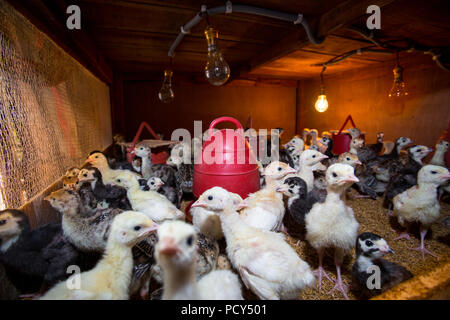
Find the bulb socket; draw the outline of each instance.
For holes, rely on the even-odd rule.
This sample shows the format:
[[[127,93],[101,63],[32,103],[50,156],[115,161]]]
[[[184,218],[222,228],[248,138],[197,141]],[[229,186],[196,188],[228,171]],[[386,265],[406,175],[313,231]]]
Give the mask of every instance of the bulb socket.
[[[218,33],[215,29],[210,26],[209,26],[205,29],[204,33],[207,41],[208,46],[210,46],[215,45],[216,41],[216,38],[218,38]]]

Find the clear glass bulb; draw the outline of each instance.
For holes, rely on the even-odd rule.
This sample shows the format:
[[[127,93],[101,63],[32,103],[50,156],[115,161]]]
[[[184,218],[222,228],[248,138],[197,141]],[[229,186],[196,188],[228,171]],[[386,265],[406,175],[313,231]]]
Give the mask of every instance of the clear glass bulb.
[[[207,62],[205,68],[205,75],[209,83],[216,86],[219,86],[223,84],[229,79],[230,75],[230,69],[228,64],[224,59],[222,54],[217,46],[216,41],[218,34],[212,27],[208,26],[204,32],[207,40],[208,46],[208,53]]]
[[[319,112],[323,112],[327,110],[328,108],[328,102],[325,94],[320,94],[322,95],[319,95],[315,104],[315,109]]]
[[[159,99],[164,103],[169,103],[173,101],[174,97],[174,93],[172,89],[171,80],[173,73],[171,70],[165,70],[164,73],[164,78],[162,86],[158,94]]]
[[[393,70],[394,76],[394,82],[389,94],[389,98],[399,98],[404,97],[408,95],[408,93],[406,89],[405,83],[403,80],[402,74],[403,70],[400,66],[398,66]]]

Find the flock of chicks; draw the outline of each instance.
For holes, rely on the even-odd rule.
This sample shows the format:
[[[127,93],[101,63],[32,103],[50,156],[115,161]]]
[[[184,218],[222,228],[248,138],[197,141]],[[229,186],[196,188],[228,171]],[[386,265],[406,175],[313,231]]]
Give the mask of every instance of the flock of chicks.
[[[245,199],[218,186],[205,191],[191,206],[192,224],[185,222],[185,215],[180,209],[182,200],[192,194],[194,151],[199,149],[183,143],[174,146],[167,164],[153,164],[150,148],[142,142],[136,145],[134,152],[136,156],[131,164],[125,161],[126,153],[117,144],[113,158],[95,150],[87,159],[84,168],[70,168],[63,179],[63,187],[45,198],[62,216],[61,222],[49,223],[31,231],[27,216],[21,211],[9,209],[0,212],[0,299],[32,296],[41,299],[204,299],[241,300],[246,294],[241,284],[260,299],[296,299],[301,291],[317,284],[320,291],[324,278],[334,284],[332,291],[340,292],[347,300],[348,287],[342,282],[341,267],[345,256],[355,250],[356,260],[352,270],[352,290],[363,299],[379,294],[413,276],[406,268],[383,259],[384,254],[393,252],[384,239],[370,231],[358,235],[359,224],[347,202],[349,188],[355,188],[362,198],[384,196],[384,204],[406,230],[397,239],[409,238],[409,225],[420,222],[421,244],[417,249],[422,255],[433,254],[425,248],[425,234],[440,215],[439,196],[449,189],[450,174],[444,164],[444,155],[450,146],[447,141],[439,141],[430,164],[423,165],[422,161],[432,150],[425,146],[411,146],[405,154],[403,150],[412,140],[401,136],[391,147],[383,141],[383,134],[379,132],[376,144],[365,146],[359,129],[349,129],[351,137],[350,151],[337,156],[332,153],[333,140],[328,132],[318,139],[315,130],[310,131],[313,138],[309,146],[305,146],[308,132],[302,137],[296,136],[280,149],[280,159],[260,168],[262,188]],[[285,234],[293,235],[301,241],[306,241],[318,252],[318,268],[314,271],[287,242]],[[325,249],[333,249],[337,276],[334,280],[323,268]],[[369,290],[367,283],[375,265],[381,270],[380,287]],[[68,269],[77,271],[69,277]],[[202,144],[194,139],[193,144]]]

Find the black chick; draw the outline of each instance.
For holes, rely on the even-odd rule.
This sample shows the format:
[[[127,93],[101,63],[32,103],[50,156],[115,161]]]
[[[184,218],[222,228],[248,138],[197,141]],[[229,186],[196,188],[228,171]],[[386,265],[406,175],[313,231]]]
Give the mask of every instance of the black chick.
[[[19,293],[17,289],[12,283],[7,276],[6,271],[3,265],[0,262],[0,300],[14,300],[18,298],[19,297]]]
[[[81,169],[79,176],[79,182],[84,185],[80,190],[79,193],[83,203],[83,195],[89,200],[93,200],[91,198],[84,195],[90,192],[83,189],[90,188],[98,203],[105,202],[109,208],[118,208],[124,210],[132,210],[132,208],[127,197],[127,193],[126,189],[118,186],[107,185],[103,184],[101,172],[97,168],[93,167],[89,169]],[[97,210],[97,207],[92,208]]]
[[[4,266],[10,279],[20,292],[25,293],[30,293],[38,291],[41,287],[43,283],[50,286],[68,277],[67,272],[67,267],[71,265],[78,264],[79,258],[79,254],[77,250],[66,241],[62,234],[62,228],[60,223],[50,223],[39,227],[33,230],[30,229],[29,220],[24,212],[17,210],[8,209],[0,212],[0,232],[1,248],[0,261]]]
[[[382,132],[378,132],[377,135],[377,143],[366,146],[371,149],[378,155],[382,151],[383,147],[384,143],[383,145],[384,133]]]
[[[422,167],[422,159],[431,152],[431,149],[421,145],[411,147],[408,151],[408,161],[405,165],[395,162],[390,166],[390,172],[391,176],[388,184],[386,188],[383,206],[389,209],[392,207],[392,201],[395,196],[403,192],[417,184],[417,176],[418,172]]]
[[[364,299],[378,295],[392,288],[402,282],[412,278],[413,274],[404,267],[389,261],[382,259],[385,253],[395,253],[388,245],[384,239],[377,235],[369,232],[366,232],[359,235],[357,239],[355,248],[356,252],[356,260],[353,266],[352,271],[353,280],[352,284],[352,288],[356,295]],[[375,284],[372,279],[377,266],[380,272],[379,286],[369,290],[368,284]]]
[[[277,188],[277,192],[281,192],[288,197],[288,211],[290,219],[288,221],[287,225],[288,229],[291,228],[300,233],[300,235],[304,235],[305,221],[305,217],[315,203],[320,202],[324,202],[327,194],[326,190],[322,190],[315,188],[309,192],[307,192],[307,186],[305,181],[298,177],[292,177],[285,179],[283,184]]]
[[[334,144],[332,138],[328,137],[329,136],[325,136],[321,138],[321,142],[322,144],[327,146],[327,150],[323,153],[328,156],[329,160],[330,159],[336,156],[332,153],[332,151]]]

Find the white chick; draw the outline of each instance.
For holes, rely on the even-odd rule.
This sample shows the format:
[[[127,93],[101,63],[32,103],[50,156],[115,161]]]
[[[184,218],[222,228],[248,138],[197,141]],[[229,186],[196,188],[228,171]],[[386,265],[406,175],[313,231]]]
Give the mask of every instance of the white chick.
[[[445,167],[445,155],[449,148],[449,142],[444,140],[440,140],[436,145],[436,150],[433,155],[432,159],[430,160],[430,164],[435,165],[437,165]]]
[[[88,163],[92,166],[97,168],[100,172],[102,176],[103,183],[106,185],[112,183],[117,175],[124,172],[128,172],[133,175],[137,177],[141,177],[136,173],[134,173],[128,170],[120,170],[122,169],[115,170],[111,169],[108,163],[107,159],[104,154],[97,152],[99,153],[94,153],[89,156],[86,161],[86,163]]]
[[[394,215],[396,215],[400,224],[407,227],[407,231],[396,239],[406,238],[411,239],[408,233],[410,222],[420,222],[421,245],[413,250],[421,252],[424,259],[425,253],[437,257],[425,248],[424,243],[424,239],[431,224],[438,220],[440,213],[440,205],[437,196],[437,191],[438,187],[450,179],[450,172],[445,168],[440,166],[430,165],[426,165],[419,170],[418,175],[418,184],[395,196],[393,200],[394,208]]]
[[[219,216],[217,212],[222,210],[222,205],[218,208],[209,205],[209,209],[206,209],[213,196],[211,195],[206,196],[205,192],[199,198],[191,207],[190,212],[192,216],[193,220],[192,219],[193,224],[198,231],[214,239],[218,240],[223,238],[223,233]],[[229,201],[238,204],[243,201],[241,197],[237,194],[229,192],[219,187],[215,187],[209,190],[216,190],[216,192],[222,192],[221,198],[226,199],[227,203]]]
[[[196,239],[196,232],[193,226],[180,221],[167,221],[160,226],[158,230],[158,241],[155,248],[157,262],[163,269],[164,279],[163,300],[243,300],[240,282],[236,274],[228,270],[213,271],[204,276],[197,282],[195,274],[195,265],[197,252],[195,247]]]
[[[349,165],[337,163],[329,167],[326,173],[327,189],[327,196],[324,203],[316,203],[308,214],[305,219],[306,225],[306,240],[318,251],[319,266],[315,273],[319,279],[319,289],[321,289],[322,275],[332,282],[334,282],[326,273],[322,266],[324,250],[327,248],[335,248],[334,254],[337,273],[337,278],[336,285],[330,293],[336,290],[340,291],[347,300],[347,287],[342,283],[341,270],[344,254],[352,249],[355,245],[359,225],[354,216],[353,210],[344,203],[343,196],[344,192],[355,182],[359,181],[354,174],[354,169]]]
[[[244,222],[250,226],[264,230],[273,231],[278,231],[282,228],[282,223],[285,212],[285,208],[283,200],[283,194],[276,191],[277,187],[281,185],[285,177],[291,173],[295,173],[295,170],[285,163],[277,161],[274,161],[267,166],[264,171],[264,175],[266,184],[264,188],[256,192],[249,195],[245,200],[247,207],[241,211],[241,217]]]
[[[156,230],[157,226],[153,221],[141,213],[132,211],[127,211],[116,216],[113,221],[105,252],[103,257],[98,263],[95,268],[87,272],[72,275],[69,279],[58,284],[41,297],[41,300],[125,300],[129,298],[129,289],[133,268],[133,262],[132,247],[150,233]],[[79,278],[79,288],[69,288],[68,284],[76,284]]]
[[[308,191],[312,190],[314,186],[314,175],[313,171],[319,169],[324,169],[320,167],[323,166],[320,161],[328,158],[329,157],[323,154],[318,151],[308,149],[301,153],[300,159],[300,168],[296,175],[301,178],[306,182]]]
[[[258,229],[250,226],[243,222],[236,209],[240,207],[227,201],[227,196],[223,197],[224,189],[217,187],[204,192],[205,198],[213,197],[208,202],[208,209],[213,207],[223,209],[219,213],[227,245],[226,251],[233,266],[239,273],[246,287],[256,294],[261,299],[269,300],[290,299],[295,299],[305,287],[314,285],[315,279],[309,265],[300,258],[292,247],[286,242],[283,234]],[[219,188],[223,191],[218,192]]]
[[[116,177],[113,184],[123,187],[127,190],[127,196],[134,211],[135,210],[144,213],[154,221],[159,222],[169,219],[184,219],[184,215],[183,212],[176,208],[176,206],[168,200],[165,196],[154,191],[147,191],[141,190],[138,179],[135,175],[130,172],[123,172]]]

